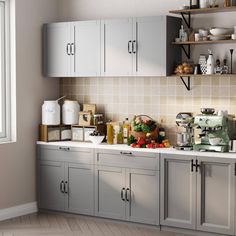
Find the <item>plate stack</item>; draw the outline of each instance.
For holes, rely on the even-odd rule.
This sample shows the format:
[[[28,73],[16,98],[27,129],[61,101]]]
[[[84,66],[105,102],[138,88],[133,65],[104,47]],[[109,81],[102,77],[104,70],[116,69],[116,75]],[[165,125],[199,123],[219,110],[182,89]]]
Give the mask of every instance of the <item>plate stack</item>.
[[[233,33],[233,29],[231,28],[212,28],[210,31],[211,35],[209,35],[210,40],[215,41],[222,40],[226,40],[231,38],[231,34]]]

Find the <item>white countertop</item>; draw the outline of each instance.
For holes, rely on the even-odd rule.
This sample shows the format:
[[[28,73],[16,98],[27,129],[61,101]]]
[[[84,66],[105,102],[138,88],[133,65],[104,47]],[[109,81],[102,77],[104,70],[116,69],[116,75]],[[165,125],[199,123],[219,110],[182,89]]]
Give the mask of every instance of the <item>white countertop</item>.
[[[52,146],[69,147],[73,147],[77,148],[82,147],[87,148],[104,149],[111,150],[126,151],[133,152],[131,151],[140,152],[152,153],[173,154],[183,155],[196,156],[214,157],[223,158],[235,158],[236,160],[236,153],[231,153],[207,152],[187,151],[175,150],[177,149],[171,148],[160,148],[156,149],[138,148],[133,148],[129,146],[124,144],[110,145],[103,143],[99,145],[95,145],[91,143],[83,142],[75,142],[71,141],[59,142],[48,142],[50,143],[38,141],[37,144],[40,145]]]

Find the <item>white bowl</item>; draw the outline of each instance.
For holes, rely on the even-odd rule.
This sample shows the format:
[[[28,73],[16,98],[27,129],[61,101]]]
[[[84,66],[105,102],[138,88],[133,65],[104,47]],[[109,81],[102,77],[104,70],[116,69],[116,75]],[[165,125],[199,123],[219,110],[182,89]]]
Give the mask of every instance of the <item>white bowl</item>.
[[[219,144],[220,143],[222,139],[217,137],[213,138],[209,138],[209,143],[214,146]]]
[[[92,143],[96,145],[101,144],[105,137],[106,136],[91,136],[90,134],[89,138]]]
[[[224,35],[231,35],[233,33],[233,29],[231,28],[212,28],[210,31],[211,34],[215,36]]]

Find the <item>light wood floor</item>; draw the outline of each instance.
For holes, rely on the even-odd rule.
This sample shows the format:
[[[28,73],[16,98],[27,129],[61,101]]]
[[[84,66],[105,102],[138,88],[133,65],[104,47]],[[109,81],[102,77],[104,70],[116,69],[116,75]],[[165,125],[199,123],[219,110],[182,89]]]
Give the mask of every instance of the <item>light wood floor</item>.
[[[90,217],[79,216],[47,212],[48,213],[41,213],[29,215],[18,217],[13,219],[0,222],[0,236],[37,236],[41,235],[56,236],[97,236],[183,236],[183,234],[179,234],[166,232],[161,232],[153,227],[147,227],[140,225],[131,224],[112,221]]]

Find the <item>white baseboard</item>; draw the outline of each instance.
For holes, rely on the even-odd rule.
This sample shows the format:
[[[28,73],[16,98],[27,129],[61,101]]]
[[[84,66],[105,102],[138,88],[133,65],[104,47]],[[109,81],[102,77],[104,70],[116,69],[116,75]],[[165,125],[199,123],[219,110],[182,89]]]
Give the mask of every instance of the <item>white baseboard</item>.
[[[26,204],[20,205],[13,207],[4,209],[0,209],[0,221],[1,221],[13,218],[20,216],[27,215],[27,214],[36,213],[38,210],[37,206],[37,202],[31,202]]]

